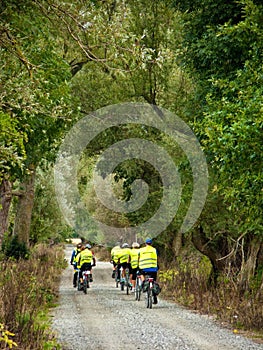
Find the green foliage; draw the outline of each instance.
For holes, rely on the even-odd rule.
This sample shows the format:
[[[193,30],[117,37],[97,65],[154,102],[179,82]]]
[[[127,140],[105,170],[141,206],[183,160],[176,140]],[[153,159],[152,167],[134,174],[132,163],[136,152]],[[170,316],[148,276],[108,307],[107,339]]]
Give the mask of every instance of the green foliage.
[[[0,138],[0,159],[1,157],[0,166],[0,183],[6,174],[12,171],[16,174],[23,169],[23,163],[25,159],[25,151],[24,142],[26,142],[26,137],[25,133],[19,132],[18,127],[18,121],[10,117],[10,115],[0,110],[0,131],[1,129]]]
[[[29,251],[25,243],[19,241],[17,235],[13,235],[15,236],[9,237],[6,236],[3,242],[2,246],[2,250],[6,258],[14,258],[15,260],[24,259],[28,259],[29,255]]]
[[[33,244],[47,242],[45,243],[51,242],[56,243],[63,242],[71,235],[71,229],[66,224],[63,219],[57,203],[54,188],[53,167],[48,167],[44,170],[38,169],[35,187],[35,197],[30,230],[30,242]]]
[[[261,165],[262,161],[261,151],[262,137],[262,40],[263,33],[262,18],[262,5],[260,1],[244,0],[237,2],[196,0],[192,2],[184,2],[183,11],[187,10],[183,15],[185,22],[184,30],[185,54],[182,60],[195,77],[197,86],[193,100],[198,108],[195,112],[196,117],[192,119],[191,123],[203,146],[210,168],[210,191],[207,202],[200,220],[203,226],[206,237],[213,246],[225,256],[232,250],[236,240],[243,234],[247,234],[245,259],[249,258],[250,237],[254,235],[262,235],[262,216],[260,212],[262,205],[262,194],[263,182]],[[240,250],[234,250],[233,261],[241,263],[242,258]],[[188,114],[193,113],[193,109],[189,107]],[[178,5],[183,6],[181,2],[174,1]],[[257,258],[260,265],[260,253]],[[220,244],[222,238],[224,245]]]
[[[10,129],[9,138],[13,136],[14,142],[11,147],[6,139],[8,154],[7,164],[13,163],[16,155],[20,157],[20,174],[16,173],[16,177],[21,177],[25,172],[30,164],[39,165],[43,159],[54,159],[53,149],[58,146],[60,137],[65,133],[66,128],[70,126],[72,121],[71,109],[70,88],[67,81],[71,78],[69,65],[62,59],[62,52],[59,48],[59,43],[54,39],[55,32],[48,20],[32,1],[30,6],[21,6],[18,11],[14,10],[15,4],[5,7],[3,13],[3,23],[0,29],[3,41],[3,48],[0,53],[0,57],[3,64],[0,76],[2,82],[0,93],[0,110],[9,120]],[[6,167],[1,171],[12,175],[17,167]],[[5,136],[2,128],[0,139]],[[13,150],[17,151],[12,155]]]

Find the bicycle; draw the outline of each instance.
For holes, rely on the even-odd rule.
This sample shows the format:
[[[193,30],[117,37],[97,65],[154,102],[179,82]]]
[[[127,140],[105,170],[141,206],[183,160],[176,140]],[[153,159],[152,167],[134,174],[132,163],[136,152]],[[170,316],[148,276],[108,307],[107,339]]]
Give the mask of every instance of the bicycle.
[[[87,294],[87,288],[91,287],[90,286],[89,283],[91,282],[90,278],[91,280],[90,274],[91,276],[91,272],[90,270],[86,270],[82,272],[83,278],[83,290],[84,294]]]
[[[146,307],[152,309],[153,297],[153,292],[154,278],[147,275],[145,277],[144,286],[144,290],[146,293],[145,299]]]
[[[136,274],[135,292],[135,300],[140,301],[141,293],[141,287],[142,283],[140,271],[137,271]]]

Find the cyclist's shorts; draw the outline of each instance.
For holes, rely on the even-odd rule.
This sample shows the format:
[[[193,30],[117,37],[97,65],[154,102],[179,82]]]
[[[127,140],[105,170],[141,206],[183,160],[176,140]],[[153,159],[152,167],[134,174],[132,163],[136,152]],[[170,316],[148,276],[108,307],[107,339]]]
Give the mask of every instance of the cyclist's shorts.
[[[92,264],[90,263],[84,263],[81,267],[81,269],[80,267],[81,272],[87,270],[91,270],[92,266]]]
[[[122,266],[124,270],[127,268],[129,269],[129,273],[131,271],[131,267],[130,263],[126,262],[122,263],[119,265]]]
[[[136,276],[137,274],[138,268],[134,268],[136,269],[130,269],[130,274],[132,274],[132,280],[136,280]]]
[[[140,269],[140,273],[145,276],[147,275],[148,276],[154,278],[154,281],[156,281],[157,277],[157,271],[147,271]]]

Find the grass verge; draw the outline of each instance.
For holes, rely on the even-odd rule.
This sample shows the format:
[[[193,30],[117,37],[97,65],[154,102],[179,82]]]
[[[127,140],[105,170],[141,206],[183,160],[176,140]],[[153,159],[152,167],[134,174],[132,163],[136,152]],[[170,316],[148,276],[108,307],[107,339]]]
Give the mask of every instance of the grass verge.
[[[63,246],[56,246],[50,247],[42,244],[34,247],[28,260],[21,259],[17,261],[10,259],[1,262],[0,271],[0,321],[5,331],[13,334],[8,337],[17,344],[10,345],[5,339],[0,340],[0,348],[7,349],[12,347],[19,350],[56,350],[61,349],[56,342],[54,335],[50,332],[49,309],[54,306],[57,299],[59,279],[62,271],[66,266],[64,258]]]

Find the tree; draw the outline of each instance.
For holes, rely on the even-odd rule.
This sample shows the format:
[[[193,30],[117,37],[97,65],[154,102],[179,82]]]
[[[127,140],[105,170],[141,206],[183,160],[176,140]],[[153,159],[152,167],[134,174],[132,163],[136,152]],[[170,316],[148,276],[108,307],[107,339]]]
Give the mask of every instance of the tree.
[[[248,288],[249,282],[256,272],[256,268],[262,264],[262,218],[260,212],[262,205],[262,175],[260,171],[261,156],[260,150],[262,126],[261,118],[262,94],[261,82],[262,72],[262,5],[255,1],[245,0],[238,3],[222,3],[218,4],[200,1],[195,2],[189,8],[188,22],[186,26],[187,30],[185,37],[188,47],[186,54],[188,64],[195,69],[200,95],[205,103],[201,104],[198,116],[194,123],[194,127],[205,149],[211,169],[213,182],[212,190],[217,192],[222,201],[221,208],[227,209],[232,222],[230,232],[227,221],[220,220],[219,235],[205,224],[207,217],[202,217],[203,223],[200,230],[195,232],[194,243],[204,254],[208,255],[204,247],[208,247],[220,237],[221,244],[216,244],[217,252],[220,252],[221,272],[230,260],[241,272],[239,277],[243,288]],[[218,5],[218,18],[213,21],[214,8]],[[211,232],[215,234],[215,239],[208,243]],[[210,255],[213,265],[219,257],[213,259]],[[225,7],[230,11],[222,12]],[[200,10],[195,6],[200,4]]]
[[[29,2],[21,6],[17,3],[11,4],[2,3],[2,42],[3,48],[1,52],[2,58],[6,58],[2,74],[3,88],[5,93],[1,95],[1,108],[13,122],[16,134],[21,136],[19,140],[24,157],[20,159],[19,174],[17,170],[17,163],[2,170],[3,178],[18,179],[22,181],[19,190],[15,192],[18,196],[17,212],[15,226],[15,231],[21,241],[28,243],[31,217],[34,195],[34,179],[36,169],[44,159],[53,160],[55,148],[59,146],[59,140],[72,121],[69,90],[70,68],[62,58],[62,53],[58,44],[55,51],[53,32],[48,25],[48,20],[42,16],[35,4]],[[7,209],[3,216],[2,220],[6,222]],[[13,159],[8,159],[10,164]],[[29,3],[34,6],[27,6]]]

